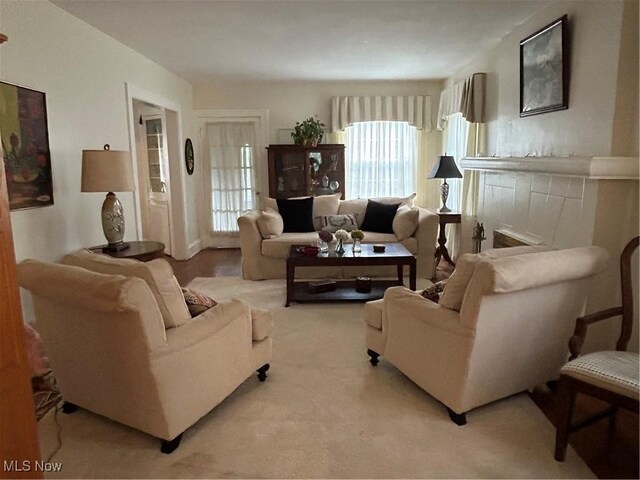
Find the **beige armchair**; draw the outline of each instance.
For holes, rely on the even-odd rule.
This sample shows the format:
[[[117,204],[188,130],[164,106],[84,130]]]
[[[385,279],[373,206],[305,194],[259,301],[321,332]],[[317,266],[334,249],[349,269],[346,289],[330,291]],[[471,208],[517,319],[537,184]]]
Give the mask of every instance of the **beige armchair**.
[[[29,259],[18,265],[19,284],[31,292],[37,325],[65,403],[63,409],[67,414],[81,407],[162,439],[162,453],[170,453],[178,447],[183,432],[229,395],[257,369],[260,380],[264,380],[271,356],[273,323],[268,313],[254,310],[238,300],[224,302],[191,319],[170,266],[163,258],[146,263],[129,260],[117,260],[101,255],[82,252],[64,259],[66,263],[81,264],[86,267],[43,263]],[[88,267],[111,269],[111,274],[93,272]],[[167,329],[168,320],[174,325]]]
[[[517,247],[486,251],[479,255],[462,255],[438,303],[423,298],[420,294],[401,287],[388,288],[383,299],[368,303],[365,308],[366,342],[371,363],[376,366],[380,354],[423,389],[446,406],[451,419],[458,425],[466,424],[466,413],[474,408],[556,379],[568,355],[567,340],[571,336],[574,318],[582,313],[586,298],[585,279],[603,270],[609,257],[606,251],[598,247],[552,250],[536,247]]]

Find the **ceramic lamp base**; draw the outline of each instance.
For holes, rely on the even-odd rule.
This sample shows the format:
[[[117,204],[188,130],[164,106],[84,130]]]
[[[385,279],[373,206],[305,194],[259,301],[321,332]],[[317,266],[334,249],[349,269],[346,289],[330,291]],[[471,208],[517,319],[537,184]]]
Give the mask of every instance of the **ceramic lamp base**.
[[[123,241],[125,228],[124,215],[122,205],[113,192],[109,192],[106,197],[103,203],[101,212],[103,232],[107,240],[109,248],[116,248],[124,243]]]

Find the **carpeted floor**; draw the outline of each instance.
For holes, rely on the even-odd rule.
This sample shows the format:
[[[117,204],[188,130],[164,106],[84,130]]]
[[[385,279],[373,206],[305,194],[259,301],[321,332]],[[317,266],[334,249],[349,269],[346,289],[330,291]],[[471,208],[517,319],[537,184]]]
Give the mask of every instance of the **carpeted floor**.
[[[237,296],[256,306],[272,308],[275,321],[274,353],[268,380],[263,384],[252,376],[227,399],[185,433],[180,448],[170,456],[159,453],[159,440],[83,410],[70,415],[57,414],[62,430],[63,446],[52,460],[64,463],[62,472],[48,476],[84,478],[430,478],[595,478],[570,447],[565,463],[557,463],[553,458],[555,429],[525,393],[469,412],[467,425],[461,428],[450,422],[444,407],[415,385],[383,359],[375,369],[367,362],[361,304],[284,305],[284,280],[256,282],[221,277],[197,278],[189,286],[220,300]],[[42,452],[45,458],[56,447],[56,430],[53,411],[39,422]]]

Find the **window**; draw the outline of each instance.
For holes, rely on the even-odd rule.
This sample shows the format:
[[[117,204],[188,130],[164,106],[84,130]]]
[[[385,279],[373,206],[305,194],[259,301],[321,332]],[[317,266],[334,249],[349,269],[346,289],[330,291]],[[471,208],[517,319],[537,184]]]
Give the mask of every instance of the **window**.
[[[462,171],[460,167],[460,160],[467,155],[467,149],[470,123],[462,116],[462,113],[456,113],[447,117],[445,129],[445,148],[447,154],[453,156],[459,169]],[[446,179],[450,187],[447,205],[451,210],[461,211],[462,189],[462,179]]]
[[[211,219],[213,232],[225,234],[238,232],[237,218],[245,212],[254,208],[255,199],[254,158],[255,132],[253,124],[237,123],[212,123],[207,128],[210,151],[211,178]]]
[[[349,198],[366,198],[382,196],[406,196],[416,191],[417,147],[417,129],[405,122],[378,121],[374,122],[358,122],[346,128],[346,179],[347,187],[346,192]]]

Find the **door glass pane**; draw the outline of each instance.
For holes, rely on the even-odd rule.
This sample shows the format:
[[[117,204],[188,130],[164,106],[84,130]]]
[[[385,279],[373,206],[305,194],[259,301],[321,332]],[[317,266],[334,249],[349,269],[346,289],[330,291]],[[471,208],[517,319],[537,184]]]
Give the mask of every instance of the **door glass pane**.
[[[164,157],[165,153],[164,137],[162,129],[162,123],[161,119],[146,119],[147,154],[148,158],[149,184],[152,192],[162,193],[166,193],[166,178],[164,168]]]

